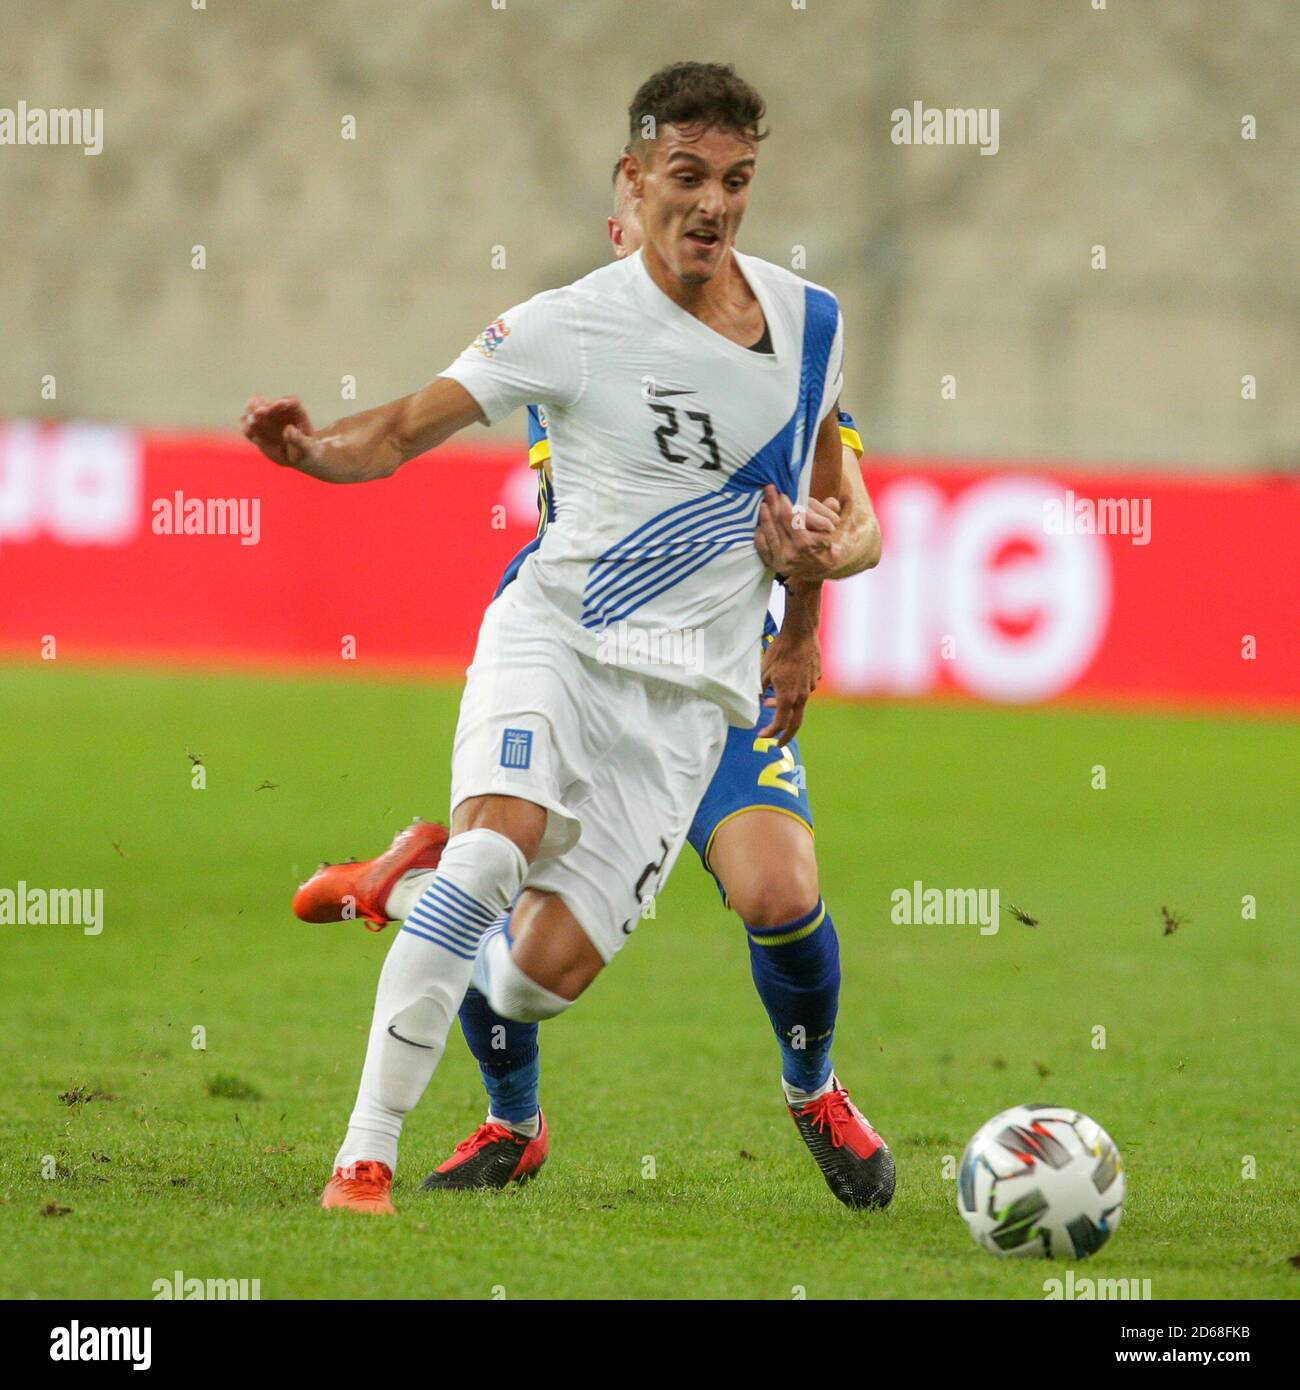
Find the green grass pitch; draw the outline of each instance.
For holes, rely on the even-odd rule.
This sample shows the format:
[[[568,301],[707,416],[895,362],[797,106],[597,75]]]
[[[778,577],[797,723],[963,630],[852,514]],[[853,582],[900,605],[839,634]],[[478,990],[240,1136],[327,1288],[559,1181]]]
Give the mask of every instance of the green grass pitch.
[[[567,1016],[543,1027],[542,1099],[552,1122],[552,1156],[538,1183],[504,1193],[422,1195],[417,1184],[484,1113],[476,1072],[456,1032],[429,1095],[408,1122],[393,1221],[320,1211],[315,1204],[353,1099],[378,968],[390,937],[297,923],[287,910],[294,885],[321,859],[374,854],[413,813],[444,819],[457,687],[416,682],[108,672],[57,664],[0,670],[0,885],[103,887],[106,926],[95,938],[67,926],[4,926],[0,1021],[0,1296],[151,1298],[155,1279],[258,1278],[262,1297],[1043,1297],[1043,1281],[1064,1267],[991,1258],[973,1245],[956,1211],[951,1165],[978,1124],[1013,1102],[1050,1101],[1085,1109],[1109,1129],[1125,1156],[1130,1191],[1120,1233],[1075,1276],[1151,1279],[1153,1297],[1288,1297],[1300,1292],[1296,1104],[1300,1088],[1296,871],[1298,730],[1279,722],[814,701],[803,740],[826,895],[841,934],[845,981],[835,1052],[837,1069],[897,1153],[899,1190],[888,1212],[852,1214],[833,1200],[782,1109],[775,1044],[750,984],[744,935],[687,849],[666,892],[616,963]],[[1041,920],[1029,928],[1004,915],[1000,931],[890,923],[890,892],[913,883],[994,888]],[[208,786],[192,789],[190,753],[203,758]],[[1186,919],[1166,935],[1162,905]]]

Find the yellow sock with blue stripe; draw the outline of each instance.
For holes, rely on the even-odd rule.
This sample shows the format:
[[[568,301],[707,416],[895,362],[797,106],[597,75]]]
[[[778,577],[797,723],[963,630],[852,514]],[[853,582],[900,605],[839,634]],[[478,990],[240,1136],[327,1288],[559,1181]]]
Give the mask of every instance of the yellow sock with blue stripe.
[[[781,1052],[784,1081],[802,1091],[818,1091],[832,1074],[830,1052],[837,1012],[840,977],[838,941],[832,919],[821,899],[805,916],[783,925],[764,927],[746,925],[754,984],[770,1018]]]

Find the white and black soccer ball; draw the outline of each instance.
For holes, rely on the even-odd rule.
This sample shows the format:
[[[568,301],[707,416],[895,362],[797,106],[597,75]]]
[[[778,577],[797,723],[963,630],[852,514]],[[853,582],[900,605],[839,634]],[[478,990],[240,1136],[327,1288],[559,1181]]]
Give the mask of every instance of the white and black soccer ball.
[[[1117,1145],[1095,1121],[1073,1109],[1048,1105],[1023,1105],[1006,1110],[984,1124],[966,1146],[958,1175],[958,1208],[977,1244],[997,1255],[1032,1255],[1081,1259],[1093,1254],[1109,1239],[1120,1223],[1126,1185]]]

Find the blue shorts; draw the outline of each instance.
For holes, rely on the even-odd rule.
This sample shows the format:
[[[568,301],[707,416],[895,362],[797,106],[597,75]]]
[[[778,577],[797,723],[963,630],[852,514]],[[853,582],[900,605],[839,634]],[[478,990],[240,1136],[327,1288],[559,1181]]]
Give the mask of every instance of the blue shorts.
[[[813,821],[797,738],[781,749],[774,738],[759,738],[759,731],[770,722],[772,711],[764,707],[752,728],[729,728],[721,761],[697,809],[686,838],[710,873],[709,854],[715,833],[729,819],[753,808],[770,809],[790,815],[813,831]]]

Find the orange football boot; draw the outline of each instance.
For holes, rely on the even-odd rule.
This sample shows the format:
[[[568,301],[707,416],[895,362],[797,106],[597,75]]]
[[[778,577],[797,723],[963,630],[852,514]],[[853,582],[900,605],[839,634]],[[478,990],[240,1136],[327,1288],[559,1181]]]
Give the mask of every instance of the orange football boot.
[[[375,1214],[396,1214],[390,1197],[392,1173],[386,1164],[373,1160],[363,1160],[344,1168],[335,1169],[321,1197],[321,1207],[327,1209],[346,1209]]]
[[[389,895],[402,875],[413,870],[436,869],[449,836],[447,828],[439,823],[418,820],[398,833],[386,851],[375,859],[323,865],[296,891],[293,902],[293,913],[304,922],[329,923],[360,918],[370,931],[382,931],[389,921],[384,908]]]

